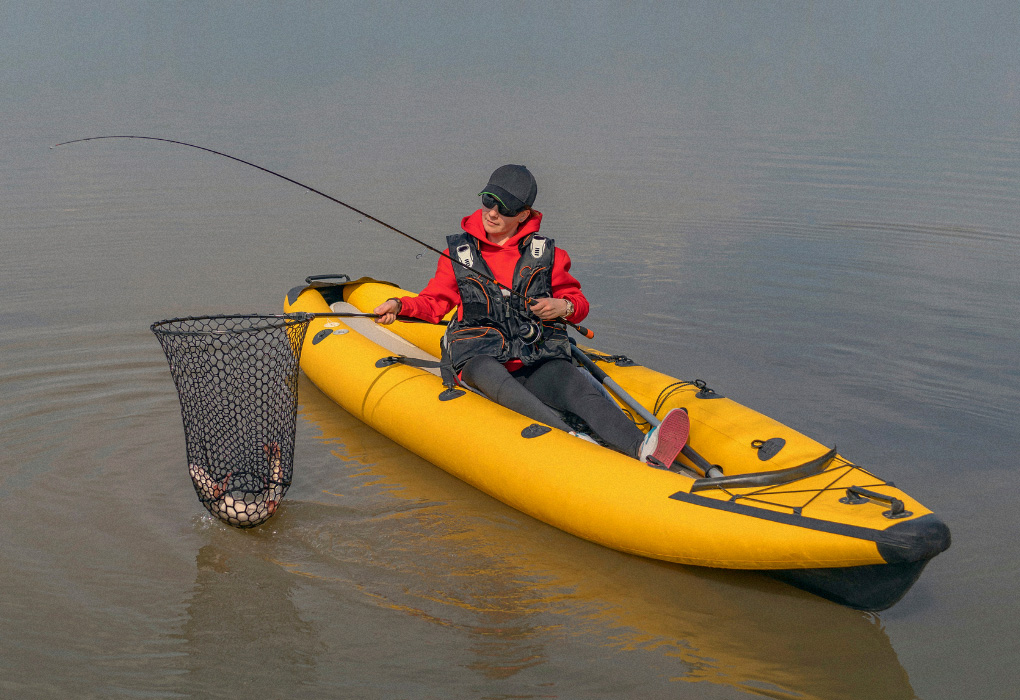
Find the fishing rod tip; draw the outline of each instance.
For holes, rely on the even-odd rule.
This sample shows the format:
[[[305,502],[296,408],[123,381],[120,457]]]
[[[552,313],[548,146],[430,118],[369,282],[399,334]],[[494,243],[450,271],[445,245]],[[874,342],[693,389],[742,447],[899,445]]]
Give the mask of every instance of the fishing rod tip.
[[[58,147],[71,144],[77,143],[83,141],[96,140],[93,136],[92,138],[76,139],[71,140],[64,142],[60,142],[56,144],[50,146],[51,150]],[[102,138],[107,138],[105,137],[99,137]]]

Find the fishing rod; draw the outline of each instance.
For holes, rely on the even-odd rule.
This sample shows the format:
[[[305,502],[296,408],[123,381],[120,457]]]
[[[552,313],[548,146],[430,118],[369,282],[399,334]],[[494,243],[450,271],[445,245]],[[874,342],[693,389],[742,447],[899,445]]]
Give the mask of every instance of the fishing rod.
[[[530,299],[501,283],[492,277],[473,269],[450,255],[407,233],[353,206],[317,189],[277,172],[240,158],[205,147],[177,140],[158,137],[131,135],[115,135],[84,138],[62,142],[50,147],[51,148],[89,141],[109,139],[131,139],[156,141],[185,146],[227,158],[270,174],[323,197],[352,211],[414,242],[468,270],[524,301],[526,305],[531,306]],[[594,337],[594,333],[585,327],[569,322],[564,317],[562,321],[573,328],[584,337],[590,339]]]

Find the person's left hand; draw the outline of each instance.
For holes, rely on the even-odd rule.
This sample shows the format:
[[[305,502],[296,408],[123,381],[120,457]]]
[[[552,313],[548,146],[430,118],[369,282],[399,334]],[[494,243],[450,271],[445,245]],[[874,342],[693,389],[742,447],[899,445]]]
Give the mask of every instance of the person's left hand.
[[[401,309],[401,305],[399,301],[395,299],[389,299],[376,307],[372,312],[378,316],[374,321],[378,324],[390,325],[396,320],[398,314]]]
[[[550,320],[566,316],[568,308],[568,302],[564,299],[547,297],[543,298],[533,299],[529,309],[533,313],[539,318],[543,320]]]

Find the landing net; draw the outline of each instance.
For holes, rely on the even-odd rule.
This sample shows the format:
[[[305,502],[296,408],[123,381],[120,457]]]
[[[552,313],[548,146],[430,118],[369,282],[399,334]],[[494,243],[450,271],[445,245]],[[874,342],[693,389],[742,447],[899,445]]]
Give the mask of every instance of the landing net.
[[[180,401],[184,428],[189,473],[199,499],[214,516],[235,527],[250,528],[265,522],[275,513],[292,480],[297,408],[297,387],[300,352],[311,316],[232,315],[168,319],[151,325],[167,357]]]

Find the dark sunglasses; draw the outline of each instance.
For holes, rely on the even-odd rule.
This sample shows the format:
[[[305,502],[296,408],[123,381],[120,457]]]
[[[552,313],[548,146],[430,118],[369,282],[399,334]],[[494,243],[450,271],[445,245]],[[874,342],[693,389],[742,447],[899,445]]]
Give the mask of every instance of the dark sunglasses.
[[[487,210],[496,207],[501,215],[505,217],[514,217],[527,207],[523,206],[515,210],[509,209],[499,198],[492,194],[487,192],[481,192],[481,205]]]

